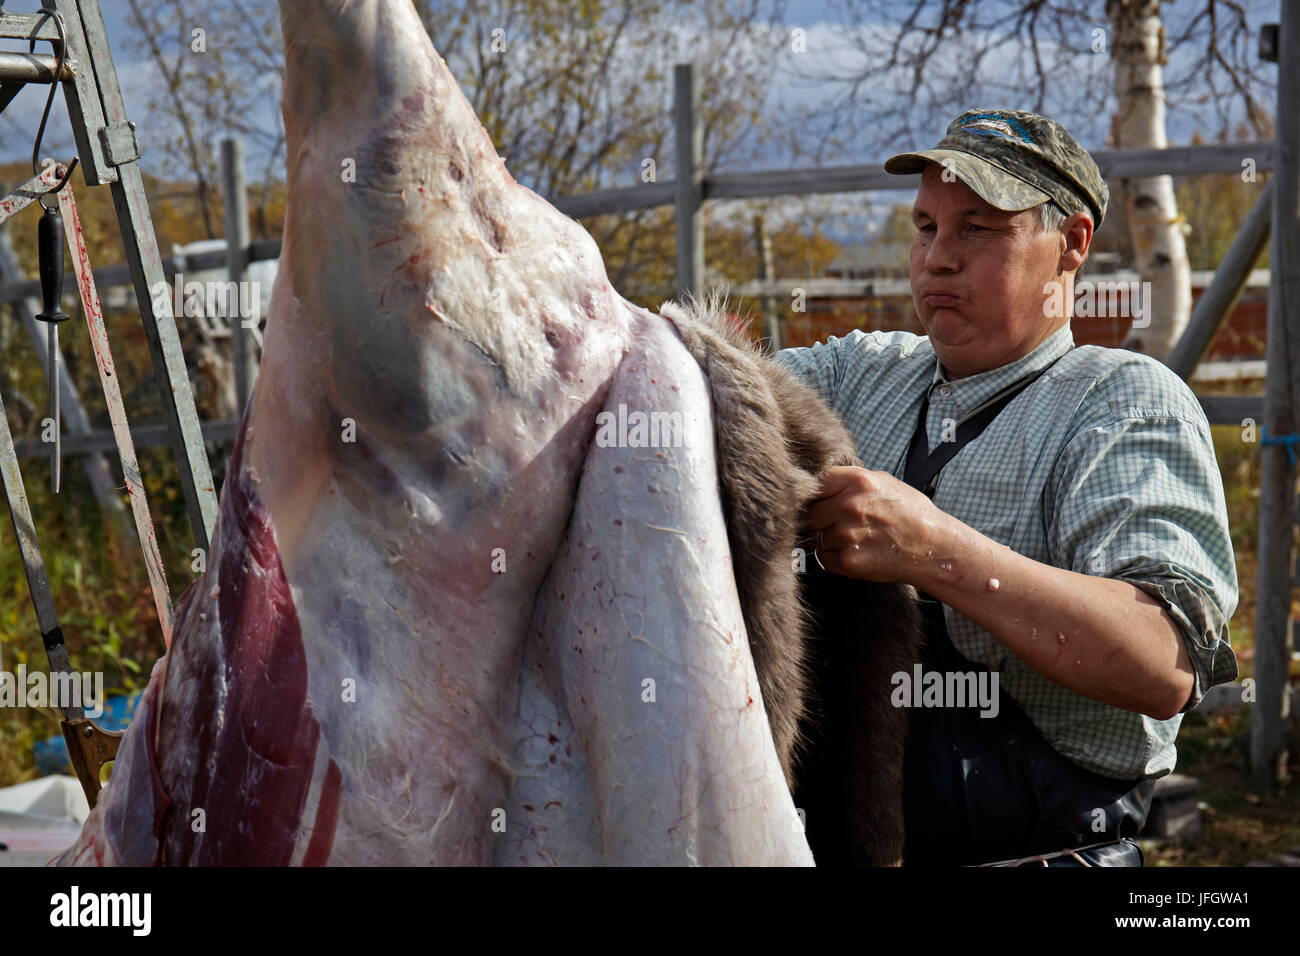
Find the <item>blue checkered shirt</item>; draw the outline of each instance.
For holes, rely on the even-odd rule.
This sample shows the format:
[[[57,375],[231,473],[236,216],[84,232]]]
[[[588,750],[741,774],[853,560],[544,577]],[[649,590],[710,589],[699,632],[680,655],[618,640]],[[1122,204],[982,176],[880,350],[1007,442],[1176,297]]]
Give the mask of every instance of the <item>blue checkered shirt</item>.
[[[1195,686],[1183,712],[1195,706],[1211,686],[1237,678],[1227,622],[1237,606],[1238,586],[1223,489],[1207,419],[1189,387],[1162,363],[1142,354],[1093,346],[1074,347],[1068,322],[1025,356],[1009,364],[955,381],[947,378],[927,337],[905,332],[853,332],[807,348],[785,349],[775,357],[829,403],[854,437],[864,466],[903,478],[908,448],[927,387],[930,397],[926,427],[930,449],[955,432],[954,424],[1008,385],[1058,360],[1054,367],[1014,398],[984,431],[949,462],[935,479],[935,505],[988,537],[1033,560],[1075,572],[1127,581],[1159,600],[1183,634],[1195,672]],[[1175,739],[1183,714],[1162,721],[1090,700],[1047,680],[964,615],[944,606],[949,635],[958,652],[1000,673],[999,681],[1058,752],[1089,770],[1121,779],[1162,776],[1176,765]]]

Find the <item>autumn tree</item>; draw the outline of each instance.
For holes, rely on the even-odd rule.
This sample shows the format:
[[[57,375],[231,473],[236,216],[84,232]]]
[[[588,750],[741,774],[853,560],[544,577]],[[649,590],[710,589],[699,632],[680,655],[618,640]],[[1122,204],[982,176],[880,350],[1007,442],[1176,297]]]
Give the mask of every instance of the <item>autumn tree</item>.
[[[1267,107],[1274,84],[1255,55],[1249,15],[1264,10],[1262,3],[1203,0],[1173,5],[1152,0],[1099,0],[1077,4],[1047,4],[1031,0],[831,0],[848,27],[843,34],[855,66],[826,67],[835,57],[809,58],[806,78],[839,83],[840,94],[826,111],[826,140],[842,149],[886,154],[900,145],[932,144],[943,131],[939,124],[972,107],[1008,106],[1052,115],[1086,140],[1088,131],[1120,148],[1167,146],[1166,109],[1195,114],[1214,138],[1224,140],[1237,122],[1260,138],[1270,126]],[[1170,176],[1159,176],[1116,182],[1112,204],[1125,206],[1130,248],[1142,277],[1152,283],[1155,311],[1150,328],[1136,331],[1129,344],[1162,357],[1184,328],[1190,309],[1190,278],[1183,229]],[[1099,117],[1111,117],[1110,126],[1098,128]]]
[[[719,169],[755,152],[763,140],[758,116],[771,75],[784,0],[467,0],[413,0],[426,28],[514,176],[548,199],[639,182],[672,177],[672,65],[694,61],[700,73],[706,166]],[[275,100],[283,69],[279,20],[273,3],[238,0],[216,5],[202,0],[126,0],[139,32],[127,41],[128,48],[151,63],[162,82],[149,105],[167,119],[164,164],[169,176],[183,173],[196,184],[197,211],[210,235],[220,233],[216,148],[221,135],[243,135],[261,167],[259,194],[253,208],[265,235],[281,173],[283,131]],[[659,227],[651,210],[626,215],[594,217],[584,223],[609,257],[607,263],[616,286],[633,282],[663,250],[653,241],[640,241],[631,235]]]
[[[718,2],[647,0],[585,0],[581,2],[480,0],[463,3],[417,2],[434,41],[516,179],[548,199],[672,178],[672,67],[676,62],[694,62],[699,76],[705,169],[729,168],[754,155],[768,136],[759,117],[781,35],[778,25],[784,4],[741,0]],[[670,210],[654,209],[582,220],[601,248],[612,283],[634,297],[672,291],[673,225]]]
[[[159,83],[149,104],[151,123],[141,129],[147,163],[156,175],[192,181],[196,191],[190,211],[202,223],[205,239],[222,235],[218,150],[221,137],[237,135],[249,142],[249,152],[259,156],[262,174],[251,204],[254,237],[271,235],[276,180],[282,180],[284,133],[278,106],[278,93],[283,75],[283,54],[276,4],[262,0],[229,0],[216,4],[203,0],[126,0],[134,31],[123,39],[127,55],[141,58],[152,67]],[[153,123],[162,121],[162,132],[155,132]]]
[[[1177,202],[1189,225],[1187,236],[1188,257],[1193,270],[1214,270],[1223,258],[1244,221],[1259,198],[1259,182],[1266,181],[1267,174],[1261,172],[1258,182],[1245,180],[1238,172],[1190,177],[1179,184],[1176,190]],[[1270,245],[1266,244],[1254,268],[1269,268]],[[1204,142],[1204,137],[1198,133],[1191,138],[1194,146]],[[1252,134],[1239,128],[1238,139]]]

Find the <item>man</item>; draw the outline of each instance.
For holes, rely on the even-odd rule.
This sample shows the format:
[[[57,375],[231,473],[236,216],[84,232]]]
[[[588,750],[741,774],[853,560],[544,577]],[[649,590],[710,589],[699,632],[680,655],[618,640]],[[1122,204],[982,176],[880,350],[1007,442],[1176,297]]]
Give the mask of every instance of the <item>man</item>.
[[[911,693],[895,701],[910,707],[904,773],[905,865],[972,864],[1045,856],[1050,865],[1142,865],[1134,836],[1146,819],[1154,779],[1173,770],[1180,715],[1197,704],[1209,687],[1238,675],[1226,625],[1237,604],[1237,584],[1224,498],[1207,420],[1187,385],[1155,359],[1123,350],[1073,346],[1070,325],[1075,278],[1107,209],[1108,190],[1093,159],[1060,124],[1027,112],[971,110],[957,117],[936,149],[894,156],[884,168],[896,174],[921,173],[909,270],[915,307],[927,334],[857,332],[776,356],[827,400],[855,436],[865,468],[833,468],[809,517],[819,563],[833,573],[875,581],[906,581],[923,595],[927,632],[921,674],[937,672],[951,688],[954,674],[996,677],[996,707],[942,698],[920,707]]]

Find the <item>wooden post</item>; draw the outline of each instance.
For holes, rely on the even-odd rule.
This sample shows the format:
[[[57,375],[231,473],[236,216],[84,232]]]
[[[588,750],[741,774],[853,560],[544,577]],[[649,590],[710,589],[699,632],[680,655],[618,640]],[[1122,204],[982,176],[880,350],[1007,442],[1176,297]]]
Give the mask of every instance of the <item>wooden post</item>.
[[[1185,381],[1190,377],[1209,348],[1219,328],[1237,303],[1255,264],[1269,239],[1274,200],[1274,180],[1270,179],[1261,191],[1260,195],[1215,272],[1211,283],[1195,303],[1188,325],[1166,360],[1166,364]]]
[[[688,294],[699,297],[704,269],[704,238],[702,212],[703,190],[703,173],[702,130],[698,121],[699,94],[698,79],[693,64],[677,64],[674,69],[674,98],[676,173],[676,298],[684,302]]]
[[[227,137],[221,143],[221,157],[228,278],[239,288],[247,279],[249,260],[250,233],[242,140]],[[234,314],[227,317],[230,326],[236,397],[235,418],[242,420],[257,372],[251,329],[245,325],[245,319],[236,308]],[[234,303],[254,300],[253,295],[246,298],[241,294],[231,298]]]
[[[1265,421],[1267,438],[1278,439],[1295,434],[1298,421],[1296,403],[1300,396],[1294,380],[1300,373],[1300,212],[1300,117],[1289,101],[1293,90],[1300,88],[1300,8],[1286,1],[1280,5],[1276,147],[1273,171],[1274,195],[1268,328]],[[1287,676],[1289,658],[1293,536],[1295,524],[1295,469],[1287,451],[1295,445],[1265,444],[1261,448],[1261,491],[1255,653],[1256,698],[1251,726],[1251,767],[1255,783],[1270,789],[1277,785],[1288,711]]]
[[[759,261],[759,279],[766,283],[774,278],[774,272],[770,237],[766,228],[764,213],[758,213],[753,216],[754,235]],[[780,310],[774,297],[765,295],[760,297],[761,311],[768,350],[773,353],[782,349],[781,322]]]

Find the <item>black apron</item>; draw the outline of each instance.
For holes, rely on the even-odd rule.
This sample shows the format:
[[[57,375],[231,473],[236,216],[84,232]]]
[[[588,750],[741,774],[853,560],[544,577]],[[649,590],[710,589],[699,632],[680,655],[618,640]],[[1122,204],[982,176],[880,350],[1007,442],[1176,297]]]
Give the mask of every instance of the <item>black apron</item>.
[[[982,718],[979,707],[910,707],[904,758],[904,866],[974,865],[1086,847],[1080,854],[1091,865],[1141,866],[1142,854],[1131,838],[1141,830],[1149,809],[1155,781],[1113,779],[1082,768],[1054,750],[1015,701],[1000,687],[998,715]],[[956,439],[929,453],[926,432],[928,390],[909,451],[904,481],[933,498],[935,475],[962,447],[979,434],[1014,397],[1048,369],[1043,369],[1007,388],[957,427]],[[925,632],[920,658],[924,672],[986,672],[988,668],[965,658],[950,641],[942,603],[921,592]],[[1068,855],[1059,862],[1078,866]]]

